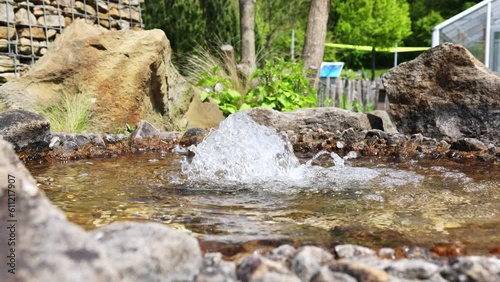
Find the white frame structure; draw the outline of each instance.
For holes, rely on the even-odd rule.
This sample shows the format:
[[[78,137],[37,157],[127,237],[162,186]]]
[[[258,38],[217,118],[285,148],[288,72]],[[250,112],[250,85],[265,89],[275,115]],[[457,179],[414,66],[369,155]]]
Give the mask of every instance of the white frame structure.
[[[466,48],[489,68],[496,72],[500,72],[500,0],[485,0],[462,12],[434,27],[432,33],[432,48],[445,42],[450,42],[460,44]]]

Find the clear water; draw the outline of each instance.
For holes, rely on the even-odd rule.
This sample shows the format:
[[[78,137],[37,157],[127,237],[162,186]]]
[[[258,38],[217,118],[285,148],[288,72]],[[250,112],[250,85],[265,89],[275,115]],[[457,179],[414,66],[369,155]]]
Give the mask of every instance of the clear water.
[[[190,160],[178,154],[167,152],[129,154],[115,158],[52,164],[29,164],[28,167],[50,199],[65,212],[69,219],[87,229],[93,229],[115,221],[132,220],[161,222],[175,228],[188,230],[200,238],[202,244],[215,241],[217,246],[239,246],[248,242],[290,242],[329,245],[337,243],[352,243],[374,246],[420,245],[429,247],[436,244],[460,242],[471,253],[483,253],[500,244],[500,176],[498,164],[459,164],[444,160],[436,161],[421,160],[404,163],[389,163],[381,159],[354,159],[352,154],[345,158],[325,152],[298,158],[294,155],[289,144],[273,130],[256,124],[242,113],[227,119],[218,131],[214,131],[197,148],[192,148],[196,155]]]

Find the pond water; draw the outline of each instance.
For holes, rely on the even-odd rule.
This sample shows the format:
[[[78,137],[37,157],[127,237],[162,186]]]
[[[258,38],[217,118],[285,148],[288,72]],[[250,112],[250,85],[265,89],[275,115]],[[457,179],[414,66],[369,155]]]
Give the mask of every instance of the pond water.
[[[29,169],[51,201],[65,212],[69,220],[87,229],[93,229],[117,221],[131,220],[160,222],[175,228],[190,230],[203,242],[215,242],[219,244],[239,245],[249,242],[266,242],[329,245],[341,243],[354,243],[373,247],[411,245],[431,247],[437,244],[456,244],[465,246],[468,254],[484,254],[500,243],[500,173],[496,164],[463,164],[442,160],[436,161],[424,160],[396,163],[374,158],[356,158],[352,153],[345,158],[325,152],[319,154],[311,161],[312,156],[295,157],[288,144],[272,130],[253,123],[244,115],[226,119],[218,131],[214,131],[197,147],[192,149],[196,155],[191,160],[175,152],[146,152],[123,155],[115,158],[72,161],[63,163],[27,164]]]

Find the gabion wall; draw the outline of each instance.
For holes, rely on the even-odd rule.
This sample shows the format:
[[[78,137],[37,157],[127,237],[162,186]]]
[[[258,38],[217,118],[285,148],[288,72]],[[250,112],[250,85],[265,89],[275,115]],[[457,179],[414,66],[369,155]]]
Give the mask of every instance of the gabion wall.
[[[12,78],[20,76],[32,64],[47,52],[47,47],[63,29],[76,19],[82,19],[112,30],[135,29],[142,29],[143,27],[140,4],[145,0],[83,0],[79,1],[73,0],[0,0],[0,84]]]

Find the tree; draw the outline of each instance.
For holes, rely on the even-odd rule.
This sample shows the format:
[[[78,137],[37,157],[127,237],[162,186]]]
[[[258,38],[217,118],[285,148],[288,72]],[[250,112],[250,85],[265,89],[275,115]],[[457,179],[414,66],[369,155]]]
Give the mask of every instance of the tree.
[[[229,44],[234,46],[238,41],[237,16],[231,0],[199,0],[205,24],[205,38],[210,48],[218,48],[220,44]]]
[[[312,0],[309,10],[309,13],[302,57],[304,60],[304,69],[312,72],[310,79],[314,88],[317,88],[320,66],[323,59],[325,42],[326,38],[329,12],[331,5],[331,0]]]
[[[411,34],[411,24],[409,12],[409,4],[404,0],[346,0],[336,2],[335,8],[339,18],[335,30],[336,38],[346,44],[365,45],[372,46],[372,72],[371,79],[375,79],[375,56],[377,48],[388,48],[400,43],[405,38]]]
[[[248,78],[255,69],[256,67],[255,35],[255,0],[239,0],[240,22],[241,48],[241,58],[239,68],[240,72],[244,77]]]

